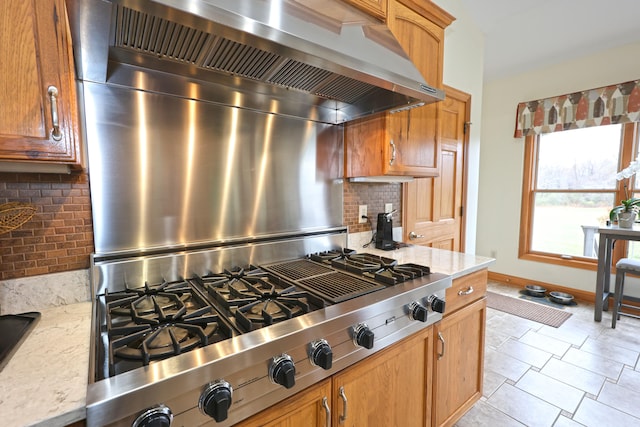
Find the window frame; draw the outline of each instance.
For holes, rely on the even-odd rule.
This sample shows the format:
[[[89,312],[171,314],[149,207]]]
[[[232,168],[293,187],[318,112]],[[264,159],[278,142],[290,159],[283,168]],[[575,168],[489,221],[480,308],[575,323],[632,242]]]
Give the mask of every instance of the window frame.
[[[520,225],[519,248],[518,259],[554,264],[570,267],[593,270],[597,269],[597,258],[593,258],[578,256],[571,256],[531,250],[533,222],[533,213],[535,192],[534,186],[537,170],[537,158],[539,135],[530,135],[525,137],[525,145]],[[638,144],[638,123],[627,123],[622,125],[622,139],[618,170],[621,170],[633,160]],[[615,246],[612,255],[613,265],[627,253],[628,241],[621,242]],[[623,200],[625,196],[623,181],[616,181],[615,200]],[[629,194],[640,190],[640,176],[636,180],[632,180],[632,188],[628,189]],[[602,190],[602,192],[610,193],[610,190]],[[560,190],[564,192],[571,192],[571,190]],[[579,194],[584,191],[574,191]],[[634,183],[638,180],[639,184]]]

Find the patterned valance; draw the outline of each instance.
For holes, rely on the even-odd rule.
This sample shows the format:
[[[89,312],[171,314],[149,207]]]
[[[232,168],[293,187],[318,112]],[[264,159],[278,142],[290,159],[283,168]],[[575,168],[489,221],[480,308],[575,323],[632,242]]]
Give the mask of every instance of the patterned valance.
[[[640,121],[640,79],[629,82],[583,91],[561,96],[520,103],[517,110],[515,136],[516,138],[536,134],[547,133],[593,126]]]

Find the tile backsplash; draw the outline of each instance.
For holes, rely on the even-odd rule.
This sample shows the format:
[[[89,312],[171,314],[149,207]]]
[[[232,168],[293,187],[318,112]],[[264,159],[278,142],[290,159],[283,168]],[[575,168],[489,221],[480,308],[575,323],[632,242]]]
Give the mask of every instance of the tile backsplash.
[[[89,179],[87,173],[73,174],[50,174],[0,173],[0,205],[9,202],[20,202],[33,204],[36,208],[36,212],[30,220],[20,227],[12,231],[0,234],[0,280],[89,268],[89,256],[93,251],[92,221],[89,188]]]
[[[349,226],[349,233],[354,233],[370,231],[372,226],[375,231],[377,223],[377,214],[383,212],[386,203],[392,203],[397,212],[393,217],[393,223],[394,227],[400,227],[402,215],[401,208],[402,184],[394,183],[352,183],[345,180],[344,185],[344,202],[343,225]],[[367,205],[367,215],[371,221],[371,227],[368,223],[358,223],[358,213],[359,205]]]

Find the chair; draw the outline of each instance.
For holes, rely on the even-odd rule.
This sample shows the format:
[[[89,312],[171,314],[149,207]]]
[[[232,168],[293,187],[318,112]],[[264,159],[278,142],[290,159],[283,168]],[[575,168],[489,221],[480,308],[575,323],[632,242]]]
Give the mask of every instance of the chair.
[[[623,304],[624,292],[624,283],[626,274],[640,275],[640,260],[638,260],[627,258],[621,258],[616,264],[616,276],[614,296],[614,304],[612,316],[612,323],[611,327],[615,329],[616,323],[620,315],[623,315],[631,317],[640,318],[640,317],[632,314],[624,313],[620,311],[621,307],[629,307],[637,309],[637,307],[625,304]]]

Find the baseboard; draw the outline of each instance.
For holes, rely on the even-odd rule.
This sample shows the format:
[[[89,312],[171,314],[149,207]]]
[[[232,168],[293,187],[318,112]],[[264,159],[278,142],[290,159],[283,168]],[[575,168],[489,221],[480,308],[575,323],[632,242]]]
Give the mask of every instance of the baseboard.
[[[546,288],[548,292],[554,291],[566,293],[573,295],[575,300],[586,302],[593,304],[595,303],[595,292],[590,292],[544,282],[513,276],[503,274],[489,271],[488,275],[488,279],[498,282],[511,287],[524,289],[526,285],[537,285]]]

